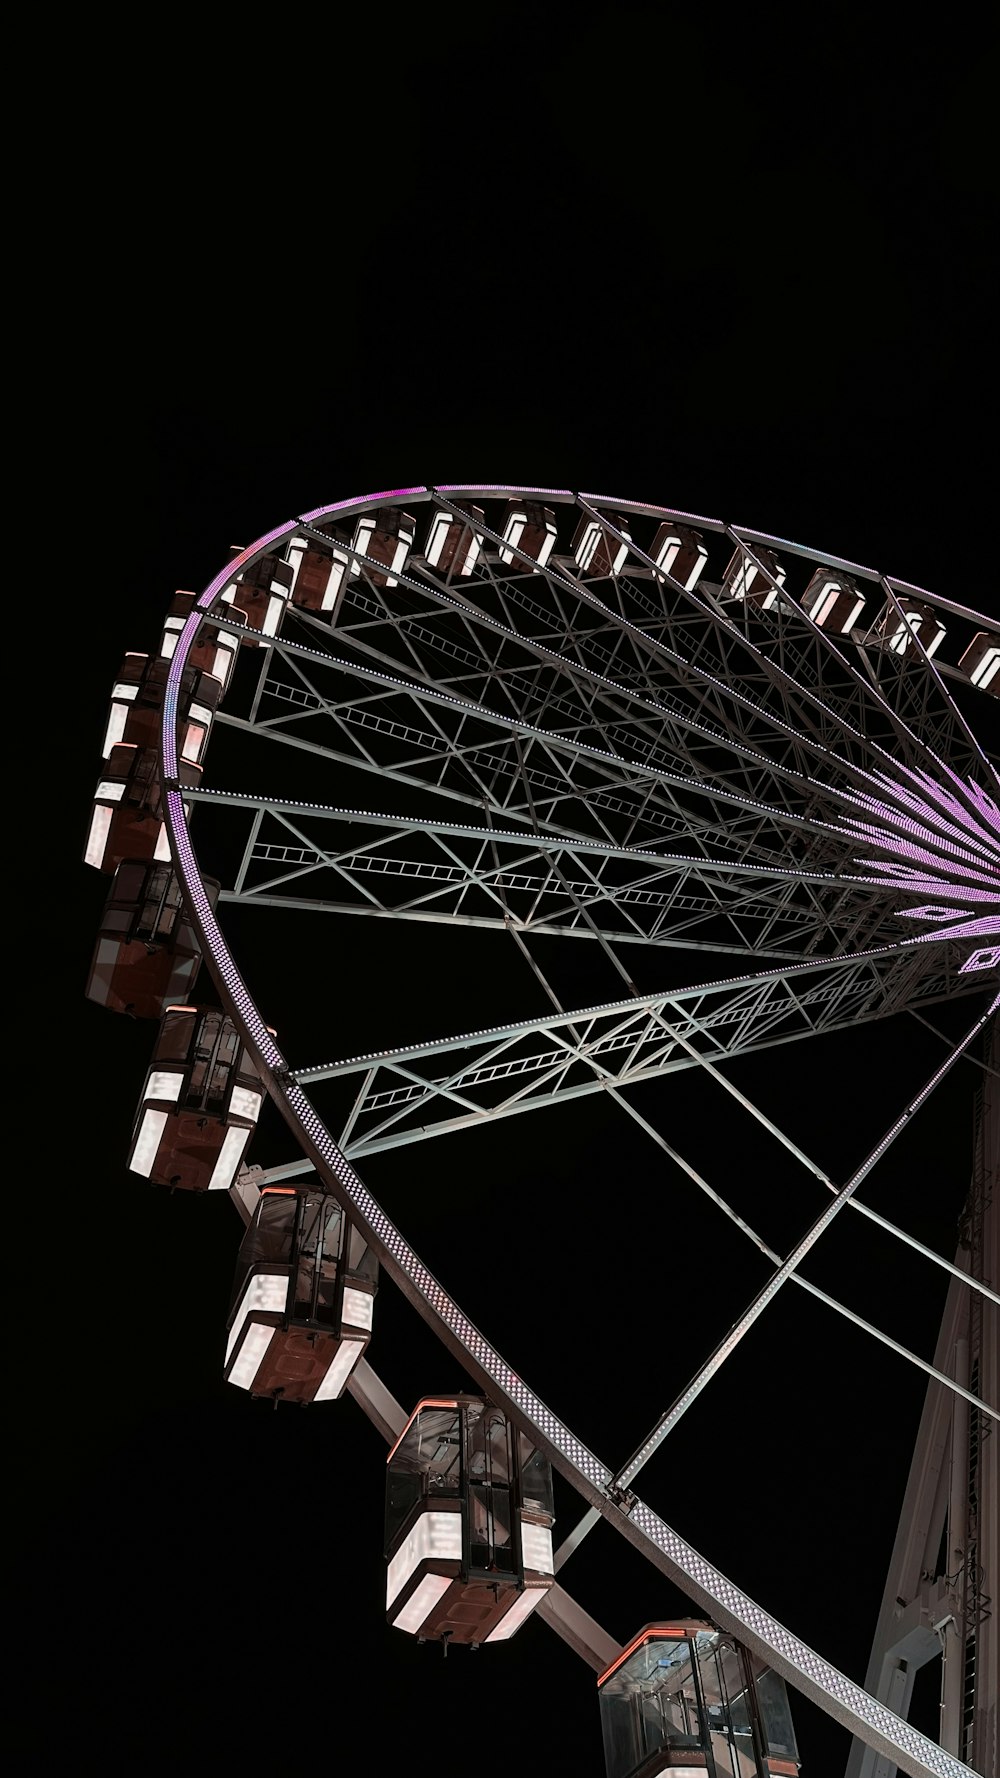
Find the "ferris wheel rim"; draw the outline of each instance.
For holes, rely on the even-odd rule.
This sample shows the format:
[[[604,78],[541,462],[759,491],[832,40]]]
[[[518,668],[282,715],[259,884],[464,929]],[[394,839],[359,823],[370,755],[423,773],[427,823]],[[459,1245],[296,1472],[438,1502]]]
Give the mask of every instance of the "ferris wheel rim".
[[[373,1197],[316,1112],[287,1065],[237,967],[202,888],[179,781],[176,736],[178,694],[187,655],[203,619],[218,605],[222,592],[242,568],[309,525],[402,498],[425,502],[439,494],[538,497],[573,503],[578,498],[569,491],[460,484],[391,490],[325,506],[270,530],[225,565],[195,601],[170,663],[160,734],[164,816],[173,861],[200,936],[204,957],[223,1001],[255,1057],[271,1097],[320,1176],[370,1237],[390,1276],[480,1386],[498,1392],[512,1417],[535,1437],[585,1499],[733,1631],[842,1722],[897,1759],[906,1770],[956,1776],[970,1769],[926,1740],[779,1624],[673,1533],[644,1503],[632,1497],[626,1510],[606,1492],[616,1477],[525,1385],[432,1276]],[[690,520],[692,516],[631,502],[631,510]],[[656,1538],[665,1534],[675,1541],[673,1558]],[[725,532],[721,521],[698,520]]]

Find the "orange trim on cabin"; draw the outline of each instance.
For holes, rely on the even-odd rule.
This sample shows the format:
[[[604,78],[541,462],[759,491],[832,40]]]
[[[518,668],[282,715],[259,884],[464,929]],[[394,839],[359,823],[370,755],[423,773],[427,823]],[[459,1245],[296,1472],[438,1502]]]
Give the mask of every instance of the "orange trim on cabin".
[[[706,1630],[710,1630],[714,1627],[706,1621],[690,1620],[676,1625],[660,1625],[656,1624],[644,1627],[622,1651],[614,1661],[598,1678],[597,1683],[599,1687],[645,1642],[657,1636],[678,1639],[689,1639]]]
[[[421,1410],[428,1407],[457,1408],[459,1404],[457,1398],[439,1398],[427,1397],[420,1400],[410,1415],[390,1450],[386,1461],[389,1462],[407,1432]]]

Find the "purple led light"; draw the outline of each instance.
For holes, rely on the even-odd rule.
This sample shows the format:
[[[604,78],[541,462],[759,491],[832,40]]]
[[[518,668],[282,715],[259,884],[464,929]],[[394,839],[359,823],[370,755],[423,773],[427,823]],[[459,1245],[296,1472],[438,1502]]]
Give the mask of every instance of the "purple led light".
[[[476,484],[435,484],[433,491],[440,494],[457,493],[473,493],[519,496],[551,497],[571,501],[575,500],[571,490]]]
[[[935,906],[927,904],[919,907],[899,910],[899,917],[919,919],[936,922],[942,922],[948,920],[958,921],[965,918],[967,911],[959,908]]]
[[[923,907],[898,910],[901,917],[945,918],[946,913],[951,912],[957,917],[967,918],[971,910],[967,907],[949,910],[942,907],[940,902]],[[996,897],[989,892],[969,888],[957,889],[950,884],[948,892],[953,900],[969,903],[985,903],[989,906],[996,904]],[[906,881],[905,886],[910,893],[940,890],[940,885],[928,879],[921,879],[920,873],[914,873]]]
[[[934,931],[922,934],[920,942],[984,938],[1000,932],[1000,817],[995,801],[975,783],[963,781],[949,766],[943,768],[955,790],[935,782],[928,773],[898,766],[909,784],[895,783],[882,771],[864,776],[880,785],[880,798],[859,791],[849,798],[876,821],[846,817],[836,828],[844,837],[865,843],[889,857],[855,858],[854,863],[865,875],[851,879],[925,897],[940,897],[947,905],[929,903],[900,911],[906,917],[934,921]],[[982,914],[960,904],[986,904]],[[883,799],[892,795],[909,813]],[[991,955],[990,946],[980,954]],[[946,833],[961,839],[960,845]]]
[[[857,841],[862,839],[882,850],[894,853],[897,857],[911,859],[916,863],[938,868],[944,877],[946,861],[924,847],[914,845],[911,841],[885,834],[867,824],[852,823],[853,832],[847,832],[847,836]],[[965,879],[992,887],[996,879],[995,874],[959,861],[949,863],[947,881]],[[894,867],[891,862],[870,859],[863,862],[890,872]],[[974,863],[978,867],[980,863],[978,859]]]
[[[983,938],[1000,935],[1000,915],[962,921],[941,931],[921,935],[925,941],[943,937],[951,939],[974,938]]]
[[[925,799],[907,787],[893,786],[884,773],[877,773],[878,777],[890,794],[920,815],[924,820],[933,819],[938,827],[966,844],[973,843],[981,850],[992,851],[989,842],[981,837],[981,830],[968,811],[949,795],[929,780],[924,787],[947,811],[947,815],[932,808]],[[969,785],[977,800],[977,810],[991,827],[995,825],[994,818],[995,807],[990,799],[974,785]],[[885,810],[885,804],[877,804],[863,793],[859,793],[859,800]]]
[[[971,954],[961,967],[959,973],[964,974],[988,968],[1000,968],[1000,944],[992,946],[987,946]]]
[[[896,830],[917,833],[923,838],[929,838],[946,849],[954,849],[954,843],[947,840],[946,834],[951,833],[964,849],[971,844],[992,859],[996,850],[990,834],[984,832],[970,811],[956,810],[963,826],[956,827],[937,809],[911,792],[899,792],[899,799],[922,818],[918,821],[883,800],[862,792],[844,792],[844,799],[861,808],[864,813],[873,814]],[[987,808],[983,813],[991,826]]]

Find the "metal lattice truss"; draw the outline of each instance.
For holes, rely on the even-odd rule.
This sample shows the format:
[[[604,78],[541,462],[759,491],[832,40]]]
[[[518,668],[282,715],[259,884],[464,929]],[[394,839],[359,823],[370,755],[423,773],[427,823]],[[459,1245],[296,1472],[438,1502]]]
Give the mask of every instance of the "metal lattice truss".
[[[471,1375],[572,1479],[590,1509],[562,1558],[604,1516],[725,1627],[902,1771],[957,1778],[968,1770],[829,1665],[687,1545],[630,1487],[640,1468],[787,1280],[801,1284],[961,1395],[969,1392],[800,1278],[799,1263],[844,1206],[862,1212],[968,1284],[961,1272],[857,1201],[857,1187],[1000,1002],[996,996],[853,1177],[838,1186],[741,1094],[729,1071],[742,1055],[984,991],[1000,953],[1000,826],[997,771],[969,724],[970,660],[994,647],[1000,628],[974,612],[851,563],[714,521],[559,490],[410,488],[305,514],[244,550],[204,591],[175,646],[164,713],[161,763],[170,843],[209,966],[303,1155],[273,1176],[314,1168],[370,1241],[386,1271]],[[602,1464],[525,1385],[430,1274],[353,1169],[362,1155],[505,1119],[600,1091],[615,1099],[772,1261],[771,1279],[623,1469]],[[279,1051],[236,966],[203,888],[184,809],[192,804],[195,837],[209,824],[229,834],[220,903],[264,910],[470,925],[512,934],[553,1006],[549,1015],[312,1066]],[[628,1100],[630,1088],[694,1066],[707,1071],[829,1188],[826,1208],[788,1256],[773,1252]],[[307,549],[342,578],[331,618],[288,606],[282,632],[249,652],[259,664],[250,693],[216,718],[222,768],[214,785],[179,792],[176,713],[183,664],[204,617],[242,634],[222,601],[251,567]],[[628,997],[567,1012],[546,980],[530,942],[586,937],[622,977]],[[421,541],[380,567],[354,521],[403,507],[421,512]],[[648,993],[665,949],[720,953],[726,978]],[[525,552],[508,516],[524,500],[544,504],[555,546],[544,561]],[[832,633],[809,590],[826,570],[850,593],[851,627]],[[668,573],[661,538],[676,526],[688,544],[695,529],[705,572]],[[464,540],[447,574],[432,565],[432,525],[449,521]],[[246,790],[224,781],[232,757],[252,761],[257,781]],[[960,662],[936,659],[945,624],[966,642]],[[577,547],[588,524],[601,549]]]
[[[419,819],[364,807],[326,815],[374,830],[349,848],[317,835],[317,809],[264,799],[242,799],[253,813],[231,893],[242,898],[414,919],[462,921],[779,958],[866,949],[909,914],[904,880],[869,875],[860,856],[857,809],[874,792],[904,820],[909,816],[905,775],[943,778],[948,767],[908,725],[917,682],[927,731],[975,778],[955,779],[969,797],[988,795],[994,774],[973,744],[932,660],[904,673],[891,649],[875,650],[875,683],[859,676],[836,641],[783,601],[768,609],[675,588],[640,560],[645,585],[617,577],[612,608],[607,581],[585,585],[566,568],[500,576],[484,551],[482,575],[455,591],[415,568],[391,587],[376,584],[362,557],[344,595],[334,636],[318,620],[296,614],[324,648],[284,638],[274,644],[249,717],[225,713],[221,720],[299,752],[298,772],[351,766],[380,780],[424,795]],[[995,845],[988,880],[972,890],[995,900]],[[518,823],[537,835],[538,851],[518,846]],[[457,804],[475,811],[464,825]]]
[[[911,946],[825,964],[814,963],[650,997],[645,996],[328,1064],[293,1069],[299,1084],[351,1080],[356,1092],[339,1141],[352,1158],[560,1103],[615,1086],[618,1090],[707,1062],[722,1063],[745,1053],[882,1018],[913,1003],[946,999],[964,987],[957,963],[935,946],[936,969],[928,973],[923,947]]]

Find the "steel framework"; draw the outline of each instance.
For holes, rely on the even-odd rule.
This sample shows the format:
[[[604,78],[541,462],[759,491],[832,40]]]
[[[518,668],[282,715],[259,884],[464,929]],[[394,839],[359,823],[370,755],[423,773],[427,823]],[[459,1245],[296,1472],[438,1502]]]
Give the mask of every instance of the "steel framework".
[[[931,1375],[938,1396],[991,1431],[999,1410],[942,1349],[931,1364],[805,1279],[798,1266],[844,1207],[874,1222],[946,1270],[969,1313],[996,1314],[998,1277],[939,1256],[857,1198],[867,1175],[996,1013],[1000,938],[1000,822],[997,771],[968,712],[990,695],[990,674],[969,670],[1000,640],[1000,626],[966,607],[818,551],[665,508],[556,490],[461,486],[399,489],[301,514],[235,556],[196,600],[173,651],[163,712],[160,765],[170,850],[222,1000],[242,1030],[299,1152],[272,1179],[314,1169],[370,1241],[387,1273],[471,1376],[546,1452],[588,1507],[561,1560],[602,1515],[709,1614],[894,1767],[953,1778],[970,1768],[896,1715],[871,1674],[867,1692],[807,1646],[688,1544],[632,1488],[640,1470],[787,1280],[812,1293]],[[768,1281],[624,1466],[602,1462],[516,1374],[433,1276],[354,1170],[361,1157],[600,1093],[610,1096],[769,1260]],[[230,906],[508,931],[552,1007],[550,1014],[316,1063],[278,1048],[222,930]],[[966,1031],[847,1180],[838,1183],[738,1086],[742,1055],[923,1009],[968,995]],[[778,1253],[626,1096],[633,1086],[696,1069],[767,1129],[829,1194],[822,1211],[788,1253]],[[281,633],[255,638],[235,694],[216,718],[212,761],[256,760],[264,789],[180,784],[177,701],[188,654],[204,622],[245,638],[227,603],[247,571],[307,553],[340,585],[332,614],[286,602]],[[566,1009],[532,946],[555,938],[583,940],[621,979],[619,999]],[[544,1615],[586,1659],[599,1666],[616,1644],[557,1586]],[[387,563],[369,553],[370,524],[405,507],[419,513],[425,538]],[[402,1411],[365,1363],[350,1386],[378,1428],[391,1437]],[[203,840],[226,827],[225,874],[217,912],[202,889]],[[454,543],[447,572],[430,546],[435,529]],[[694,986],[677,979],[678,952],[693,951]],[[848,600],[851,623],[832,627],[833,599]]]

